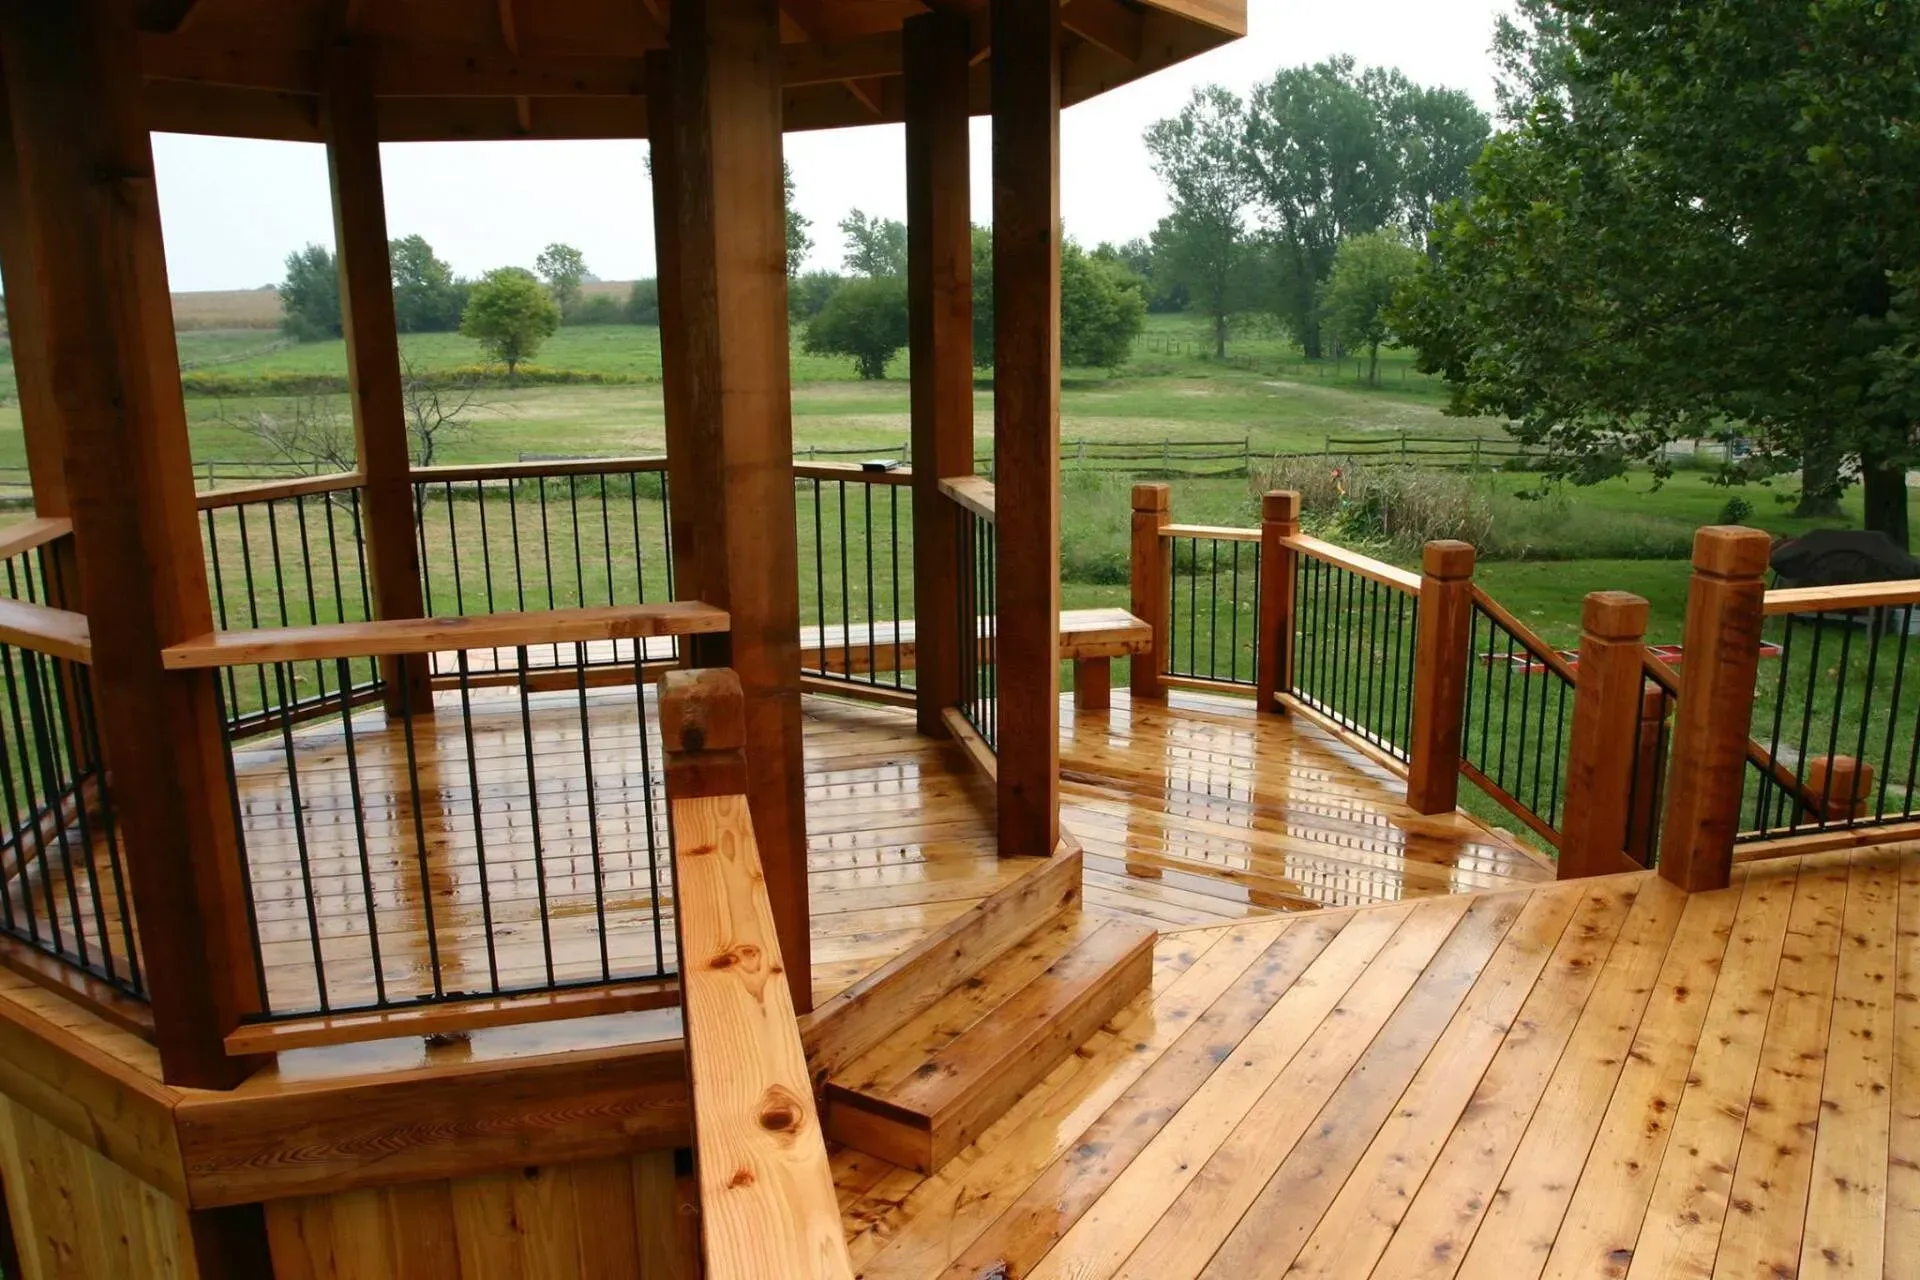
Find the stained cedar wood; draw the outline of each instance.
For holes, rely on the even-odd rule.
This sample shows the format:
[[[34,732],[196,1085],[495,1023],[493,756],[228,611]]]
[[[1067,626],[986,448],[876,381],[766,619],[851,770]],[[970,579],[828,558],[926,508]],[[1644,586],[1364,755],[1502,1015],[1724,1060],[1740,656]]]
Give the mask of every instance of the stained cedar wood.
[[[1612,1275],[1909,1274],[1919,1245],[1920,1191],[1912,1145],[1920,1130],[1920,847],[1830,853],[1738,870],[1730,888],[1686,896],[1647,871],[1478,898],[1499,914],[1460,913],[1460,900],[1296,916],[1262,953],[1245,924],[1163,937],[1154,994],[1132,1005],[941,1174],[929,1180],[843,1152],[834,1157],[854,1260],[865,1280],[1227,1275],[1393,1280]],[[1423,915],[1440,927],[1409,933]]]
[[[1649,609],[1645,599],[1622,592],[1595,592],[1586,597],[1569,745],[1558,866],[1559,879],[1570,879],[1628,869],[1619,865],[1630,832],[1636,769],[1640,767],[1640,721],[1644,685],[1644,637]]]
[[[726,641],[691,646],[694,665],[733,667],[745,692],[751,806],[795,1007],[811,1007],[802,733],[799,686],[797,561],[782,191],[778,7],[770,0],[716,0],[672,11],[675,235],[686,362],[676,395],[685,428],[671,443],[689,447],[694,488],[675,489],[700,495],[692,541],[706,549],[688,585],[731,615]]]
[[[201,511],[213,510],[292,497],[330,493],[361,487],[364,478],[357,471],[334,474],[260,483],[204,492],[197,495],[196,504]]]
[[[1308,555],[1410,595],[1419,593],[1421,576],[1307,534],[1297,534],[1286,538],[1286,545],[1295,552]]]
[[[1865,583],[1834,586],[1767,590],[1764,599],[1764,612],[1769,616],[1920,603],[1920,580]]]
[[[384,621],[425,617],[412,481],[408,410],[403,392],[376,109],[364,53],[338,48],[323,56],[322,124],[325,135],[338,266],[341,322],[346,348],[366,561],[373,617]],[[386,687],[382,695],[390,711],[427,705],[427,663],[403,655],[379,664]]]
[[[1292,491],[1274,491],[1262,496],[1261,556],[1258,585],[1259,610],[1256,624],[1264,641],[1260,646],[1256,680],[1256,704],[1262,714],[1278,711],[1276,696],[1293,688],[1295,625],[1296,560],[1286,540],[1299,532],[1300,494]]]
[[[673,801],[677,882],[685,909],[676,914],[684,967],[685,1034],[692,1091],[705,1265],[715,1280],[754,1280],[763,1276],[851,1277],[812,1086],[798,1033],[771,906],[766,897],[751,817],[744,796],[707,796]]]
[[[918,617],[927,623],[927,662],[916,683],[917,722],[922,733],[944,735],[943,711],[958,702],[961,662],[956,576],[960,544],[957,514],[941,499],[940,478],[963,476],[973,468],[972,265],[967,90],[970,27],[963,16],[935,13],[910,18],[903,28],[903,56],[912,73],[906,78],[907,124],[908,267],[913,456],[921,463],[913,473],[914,595]]]
[[[82,664],[91,664],[92,648],[89,622],[86,614],[13,599],[0,599],[0,642]]]
[[[68,513],[64,464],[65,432],[54,395],[45,348],[45,315],[37,257],[40,247],[31,207],[24,189],[9,107],[0,100],[0,273],[5,280],[4,303],[25,450],[35,512],[42,519],[28,524],[54,523]],[[0,540],[0,559],[9,558],[23,548],[10,536]]]
[[[1748,735],[1754,691],[1770,541],[1765,533],[1732,525],[1702,528],[1695,535],[1684,637],[1689,672],[1680,685],[1671,738],[1669,776],[1659,858],[1660,874],[1686,890],[1715,889],[1728,883],[1750,742]]]
[[[310,660],[446,652],[462,649],[508,649],[525,645],[566,644],[660,636],[714,634],[729,629],[729,614],[696,599],[663,603],[591,607],[527,613],[502,613],[214,632],[165,648],[162,657],[168,670],[184,670]]]
[[[917,686],[924,690],[929,672],[918,652],[935,634],[929,629],[923,641],[919,618],[801,628],[800,636],[801,658],[806,667],[841,674],[917,670],[922,674]],[[1059,619],[1059,658],[1078,661],[1134,655],[1149,651],[1153,635],[1147,624],[1124,609],[1108,607],[1062,611]],[[982,652],[988,652],[989,637],[981,635]],[[956,651],[950,643],[945,651]]]
[[[0,560],[10,559],[24,552],[44,546],[62,538],[70,537],[72,532],[71,520],[64,518],[37,518],[16,522],[0,532]]]
[[[1474,549],[1463,542],[1447,540],[1429,542],[1423,550],[1419,618],[1415,646],[1407,802],[1415,811],[1428,814],[1451,812],[1456,808],[1460,773],[1464,691],[1468,674]]]
[[[1135,697],[1145,699],[1164,697],[1164,675],[1171,653],[1161,651],[1160,640],[1168,634],[1171,588],[1168,561],[1168,545],[1162,533],[1170,521],[1170,487],[1163,483],[1134,484],[1132,491],[1130,575],[1130,600],[1132,612],[1148,625],[1152,644],[1141,660],[1130,664],[1130,690]]]
[[[248,948],[212,676],[164,672],[159,651],[211,627],[148,129],[141,101],[137,40],[129,10],[109,0],[8,8],[0,18],[6,81],[41,253],[47,362],[67,427],[66,466],[86,609],[95,630],[95,688],[105,760],[112,773],[131,887],[140,908],[146,969],[166,1076],[176,1083],[217,1086],[233,1083],[247,1066],[224,1055],[220,1042],[250,1007]]]
[[[939,482],[940,493],[988,522],[994,522],[997,517],[997,489],[992,480],[970,474],[942,478]]]

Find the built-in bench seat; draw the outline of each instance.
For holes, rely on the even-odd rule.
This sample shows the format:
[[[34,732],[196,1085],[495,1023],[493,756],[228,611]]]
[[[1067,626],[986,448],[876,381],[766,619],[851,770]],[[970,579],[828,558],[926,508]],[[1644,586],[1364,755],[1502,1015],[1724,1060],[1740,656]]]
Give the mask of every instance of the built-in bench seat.
[[[1076,705],[1085,710],[1109,706],[1112,658],[1148,653],[1154,645],[1150,626],[1121,607],[1065,610],[1060,615],[1060,658],[1075,662]],[[916,663],[915,621],[908,619],[803,627],[800,638],[802,667],[838,676],[867,675],[875,672],[914,670]]]

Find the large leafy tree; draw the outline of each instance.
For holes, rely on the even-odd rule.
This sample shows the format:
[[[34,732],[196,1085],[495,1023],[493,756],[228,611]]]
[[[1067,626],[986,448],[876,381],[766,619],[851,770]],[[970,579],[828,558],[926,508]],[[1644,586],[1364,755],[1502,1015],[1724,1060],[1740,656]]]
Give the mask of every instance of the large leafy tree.
[[[323,245],[310,244],[288,255],[286,262],[286,276],[278,288],[283,314],[282,329],[296,341],[318,341],[343,336],[339,274],[333,253]]]
[[[892,356],[910,340],[906,281],[900,275],[854,278],[837,287],[807,327],[803,348],[811,354],[851,356],[862,379],[883,379]]]
[[[457,329],[464,306],[467,286],[456,278],[450,266],[436,256],[430,244],[421,235],[413,234],[390,242],[389,249],[397,325],[401,332],[439,332]]]
[[[812,221],[798,212],[794,204],[796,188],[790,165],[783,158],[782,167],[786,254],[786,272],[790,280],[803,270],[807,256],[813,248],[813,241],[808,232]]]
[[[855,208],[839,225],[845,244],[844,266],[849,273],[868,278],[905,277],[907,256],[907,228],[903,222],[866,214]]]
[[[1369,355],[1369,383],[1378,383],[1378,356],[1380,347],[1394,335],[1388,314],[1397,294],[1417,274],[1422,256],[1395,231],[1383,230],[1352,238],[1340,245],[1320,302],[1326,323],[1346,346],[1355,350],[1365,349]]]
[[[1440,208],[1469,195],[1471,168],[1486,144],[1492,127],[1486,114],[1463,91],[1397,82],[1396,76],[1383,103],[1397,152],[1394,165],[1398,190],[1398,220],[1416,247],[1428,248]]]
[[[489,356],[506,364],[510,384],[515,379],[519,365],[537,355],[540,345],[558,329],[561,317],[558,305],[546,287],[531,273],[520,267],[502,267],[489,272],[474,285],[461,322],[460,333],[480,343]]]
[[[1167,188],[1173,208],[1157,237],[1156,274],[1185,287],[1189,297],[1205,312],[1212,327],[1216,357],[1225,357],[1230,317],[1247,307],[1247,267],[1252,254],[1246,219],[1250,187],[1240,153],[1247,127],[1245,107],[1238,95],[1216,85],[1197,88],[1179,114],[1150,125],[1144,137],[1155,171]]]
[[[1906,472],[1916,459],[1913,425],[1920,412],[1914,313],[1920,309],[1920,201],[1920,6],[1863,0],[1763,3],[1747,0],[1555,0],[1551,15],[1566,46],[1563,86],[1548,85],[1517,130],[1491,144],[1475,171],[1477,195],[1438,236],[1438,260],[1405,304],[1401,328],[1453,385],[1455,411],[1505,414],[1523,438],[1553,446],[1575,478],[1597,479],[1640,457],[1658,463],[1666,439],[1740,431],[1781,459],[1804,458],[1816,491],[1854,472],[1865,488],[1867,525],[1908,543]]]
[[[1125,362],[1145,324],[1146,306],[1143,281],[1118,258],[1091,254],[1069,239],[1061,245],[1061,352],[1064,365],[1113,368]],[[994,357],[993,241],[991,229],[975,226],[972,245],[974,362],[977,368],[992,368]]]
[[[563,316],[572,311],[578,303],[582,284],[588,274],[583,254],[578,248],[562,243],[551,243],[536,257],[535,270],[539,277],[544,280]]]

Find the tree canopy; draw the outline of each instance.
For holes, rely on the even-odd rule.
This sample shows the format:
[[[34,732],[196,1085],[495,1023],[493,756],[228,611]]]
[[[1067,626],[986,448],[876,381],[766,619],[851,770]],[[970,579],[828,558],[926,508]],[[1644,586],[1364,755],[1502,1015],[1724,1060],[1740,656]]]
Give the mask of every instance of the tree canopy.
[[[1557,0],[1521,64],[1539,92],[1516,131],[1497,138],[1474,168],[1476,194],[1436,235],[1436,260],[1403,309],[1402,327],[1452,386],[1455,412],[1505,414],[1525,440],[1552,445],[1576,479],[1601,478],[1640,458],[1659,466],[1666,440],[1741,432],[1784,465],[1804,460],[1812,489],[1840,484],[1850,455],[1866,490],[1867,525],[1908,542],[1905,474],[1916,454],[1920,214],[1913,190],[1920,154],[1920,6],[1843,0],[1790,5],[1733,0]]]
[[[786,254],[786,272],[790,280],[802,271],[807,256],[813,248],[813,241],[808,232],[812,222],[797,211],[794,205],[796,186],[790,166],[783,158],[782,167]]]
[[[869,215],[855,208],[839,225],[845,241],[844,266],[852,275],[870,277],[903,277],[906,272],[907,246],[907,228],[903,222]]]
[[[1250,305],[1247,268],[1254,254],[1246,219],[1250,184],[1240,155],[1246,131],[1245,106],[1236,94],[1216,85],[1199,87],[1178,115],[1157,122],[1147,130],[1145,139],[1155,172],[1166,186],[1174,207],[1156,235],[1156,268],[1183,287],[1211,320],[1217,357],[1226,356],[1229,318]]]
[[[898,276],[852,278],[835,290],[807,327],[803,347],[810,354],[851,356],[862,379],[884,379],[889,361],[910,340],[906,281]]]
[[[1113,368],[1126,361],[1145,323],[1146,308],[1143,283],[1117,256],[1091,255],[1071,240],[1063,240],[1061,263],[1061,352],[1064,365]],[[991,368],[994,357],[994,297],[991,229],[974,226],[972,248],[974,363],[977,368]]]
[[[319,341],[342,336],[341,296],[338,269],[333,253],[323,245],[310,244],[288,255],[286,262],[286,277],[277,289],[282,305],[282,330],[297,341]]]
[[[546,284],[563,316],[574,308],[579,301],[581,286],[587,274],[584,257],[580,249],[561,243],[551,243],[536,257],[535,272]]]
[[[469,285],[456,278],[450,266],[436,256],[430,244],[420,235],[414,234],[391,241],[389,247],[396,319],[400,332],[443,332],[458,329]]]
[[[1418,274],[1421,252],[1409,245],[1399,232],[1382,230],[1348,239],[1339,246],[1320,300],[1321,311],[1333,333],[1350,349],[1369,351],[1369,383],[1378,383],[1378,355],[1380,347],[1394,335],[1388,314],[1397,294]]]
[[[502,267],[489,272],[474,285],[461,322],[460,333],[478,342],[491,358],[505,363],[511,383],[521,362],[533,359],[543,341],[557,330],[561,321],[560,308],[550,293],[533,274],[519,267]]]

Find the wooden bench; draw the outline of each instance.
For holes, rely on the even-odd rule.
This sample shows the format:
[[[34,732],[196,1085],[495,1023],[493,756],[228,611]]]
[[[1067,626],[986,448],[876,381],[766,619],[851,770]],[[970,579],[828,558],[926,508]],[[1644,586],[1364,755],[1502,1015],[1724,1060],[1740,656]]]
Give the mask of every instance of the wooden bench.
[[[1153,647],[1152,627],[1121,607],[1065,610],[1060,614],[1060,658],[1075,663],[1075,704],[1082,709],[1104,709],[1110,705],[1112,659],[1149,653]],[[802,627],[800,639],[802,667],[839,676],[866,675],[877,672],[914,670],[917,658],[914,619]],[[990,637],[982,630],[983,650]]]

